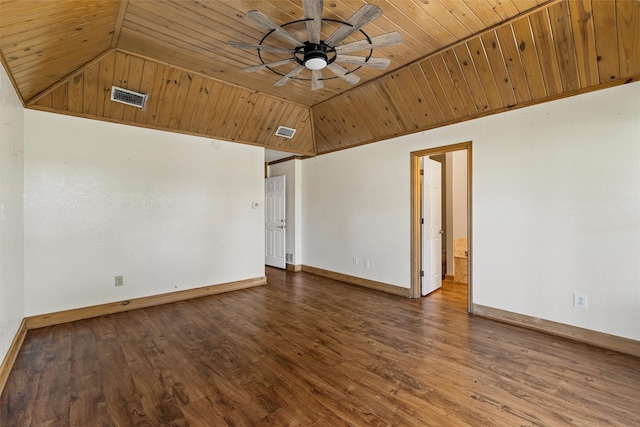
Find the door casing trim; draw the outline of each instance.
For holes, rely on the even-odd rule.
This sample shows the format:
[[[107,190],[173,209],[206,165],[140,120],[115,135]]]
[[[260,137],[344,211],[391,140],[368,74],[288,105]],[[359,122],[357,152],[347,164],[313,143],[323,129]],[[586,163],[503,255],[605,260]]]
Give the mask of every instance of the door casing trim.
[[[420,298],[421,239],[421,231],[420,222],[421,214],[420,209],[422,198],[420,180],[420,157],[442,154],[456,151],[467,150],[467,215],[468,257],[468,312],[473,314],[473,253],[472,212],[472,141],[416,151],[410,153],[410,195],[411,199],[410,204],[411,246],[410,250],[411,256],[411,275],[410,298]]]

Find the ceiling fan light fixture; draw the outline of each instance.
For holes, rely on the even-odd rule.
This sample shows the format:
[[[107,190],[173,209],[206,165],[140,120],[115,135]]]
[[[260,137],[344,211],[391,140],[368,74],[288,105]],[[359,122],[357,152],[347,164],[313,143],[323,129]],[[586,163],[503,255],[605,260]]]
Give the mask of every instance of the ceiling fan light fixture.
[[[306,59],[304,64],[307,69],[312,70],[320,70],[326,67],[327,66],[327,62],[326,58],[320,57],[311,57],[313,58]]]
[[[320,70],[326,67],[328,64],[327,47],[320,44],[307,43],[304,49],[304,58],[303,62],[305,67],[310,70]]]

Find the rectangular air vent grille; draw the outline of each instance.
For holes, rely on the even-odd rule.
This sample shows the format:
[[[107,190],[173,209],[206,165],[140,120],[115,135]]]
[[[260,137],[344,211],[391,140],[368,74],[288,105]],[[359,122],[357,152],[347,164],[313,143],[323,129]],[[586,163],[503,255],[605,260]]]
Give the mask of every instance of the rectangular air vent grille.
[[[286,137],[284,138],[289,138],[289,139],[293,137],[296,131],[296,129],[294,129],[282,126],[279,126],[275,134],[277,136]]]
[[[145,110],[148,98],[148,94],[144,94],[113,86],[112,87],[111,96],[111,100],[117,102],[140,108],[144,111]]]

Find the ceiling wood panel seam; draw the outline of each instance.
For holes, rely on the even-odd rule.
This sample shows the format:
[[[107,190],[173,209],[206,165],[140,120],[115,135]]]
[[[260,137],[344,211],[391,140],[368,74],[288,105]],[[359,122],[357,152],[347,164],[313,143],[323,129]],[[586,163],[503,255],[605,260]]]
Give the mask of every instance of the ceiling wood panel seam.
[[[111,48],[116,48],[119,40],[126,13],[129,4],[129,0],[122,0],[119,7],[113,34],[111,44]]]

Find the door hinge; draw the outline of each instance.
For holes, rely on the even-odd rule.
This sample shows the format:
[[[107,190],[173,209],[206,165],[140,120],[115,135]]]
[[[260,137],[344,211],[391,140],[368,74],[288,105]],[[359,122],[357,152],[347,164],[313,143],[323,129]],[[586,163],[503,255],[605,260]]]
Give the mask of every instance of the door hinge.
[[[424,175],[424,169],[420,169],[420,175]]]
[[[424,277],[424,272],[422,269],[420,272],[420,277]]]
[[[420,222],[423,226],[424,222],[424,218],[421,218]]]

